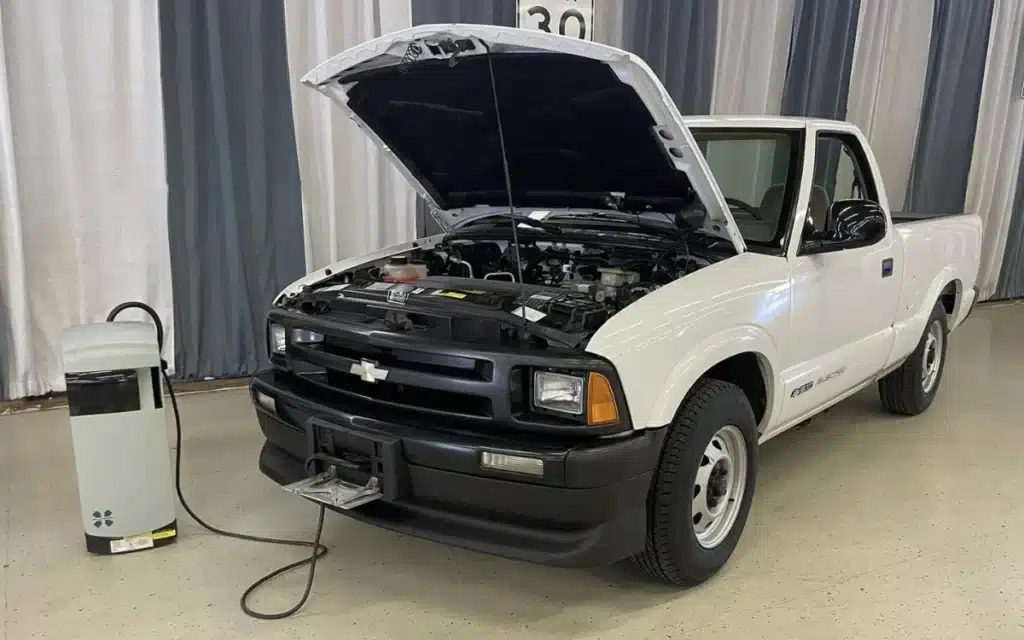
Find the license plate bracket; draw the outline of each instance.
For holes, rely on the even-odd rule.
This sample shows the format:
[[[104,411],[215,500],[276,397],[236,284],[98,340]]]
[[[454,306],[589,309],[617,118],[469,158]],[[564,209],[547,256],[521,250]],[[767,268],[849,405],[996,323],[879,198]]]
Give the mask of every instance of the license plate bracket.
[[[310,470],[313,475],[325,472],[333,466],[335,475],[340,479],[353,484],[366,485],[374,478],[382,500],[393,501],[401,495],[405,477],[403,465],[404,461],[400,437],[363,429],[358,429],[316,418],[309,418],[306,429],[310,452],[321,456]]]

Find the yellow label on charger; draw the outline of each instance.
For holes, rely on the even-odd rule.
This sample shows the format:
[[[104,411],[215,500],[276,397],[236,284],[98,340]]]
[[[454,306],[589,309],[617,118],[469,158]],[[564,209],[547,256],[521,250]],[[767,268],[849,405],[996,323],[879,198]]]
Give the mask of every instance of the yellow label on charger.
[[[176,529],[169,529],[167,530],[154,532],[152,535],[152,540],[158,540],[175,537],[176,535]]]

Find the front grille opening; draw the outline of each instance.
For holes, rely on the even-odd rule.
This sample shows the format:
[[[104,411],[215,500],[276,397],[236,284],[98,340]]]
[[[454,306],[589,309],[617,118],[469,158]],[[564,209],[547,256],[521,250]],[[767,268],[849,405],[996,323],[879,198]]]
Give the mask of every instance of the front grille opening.
[[[490,344],[499,339],[503,323],[492,318],[451,316],[445,313],[404,309],[399,312],[412,323],[408,331],[420,337],[441,339],[473,344]],[[398,311],[392,306],[388,306],[345,298],[332,301],[331,310],[335,317],[342,318],[347,322],[378,327],[383,330],[394,330],[387,321],[388,315]]]
[[[484,381],[491,381],[493,377],[493,362],[476,359],[406,350],[384,348],[353,344],[329,337],[319,348],[330,354],[357,360],[366,359],[371,360],[386,368],[396,368],[451,377]]]
[[[412,386],[383,381],[368,383],[349,373],[326,369],[326,383],[335,389],[379,401],[391,403],[399,406],[424,409],[480,417],[493,417],[492,404],[488,398],[464,394]]]

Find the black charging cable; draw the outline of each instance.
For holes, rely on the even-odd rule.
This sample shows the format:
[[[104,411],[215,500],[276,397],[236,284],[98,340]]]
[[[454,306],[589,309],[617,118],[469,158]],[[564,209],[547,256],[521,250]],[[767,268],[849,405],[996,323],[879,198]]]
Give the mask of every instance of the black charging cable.
[[[317,561],[328,553],[328,548],[321,543],[326,508],[320,505],[314,539],[310,541],[275,538],[232,532],[211,525],[195,513],[184,497],[181,480],[182,440],[182,427],[179,409],[174,391],[166,371],[167,363],[161,359],[161,375],[166,385],[174,416],[176,445],[175,450],[175,488],[179,502],[191,518],[206,530],[217,535],[245,541],[313,549],[310,556],[277,569],[259,579],[245,590],[240,599],[240,607],[245,614],[258,620],[279,620],[289,617],[302,609],[310,595],[314,581]],[[264,613],[253,610],[248,601],[255,591],[278,576],[305,565],[309,566],[307,581],[302,596],[292,608],[276,613]],[[140,302],[125,302],[114,308],[108,315],[106,321],[111,323],[120,312],[131,308],[138,309],[148,314],[156,325],[158,347],[162,355],[164,331],[158,314],[150,306]],[[306,462],[307,471],[313,462],[312,458]]]

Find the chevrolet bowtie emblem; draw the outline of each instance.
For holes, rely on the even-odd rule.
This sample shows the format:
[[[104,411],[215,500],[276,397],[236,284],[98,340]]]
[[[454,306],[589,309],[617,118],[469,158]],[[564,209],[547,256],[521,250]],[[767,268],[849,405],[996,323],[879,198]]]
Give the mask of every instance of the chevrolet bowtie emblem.
[[[362,360],[361,362],[353,363],[350,368],[350,373],[359,376],[364,382],[373,383],[385,380],[389,372],[388,370],[379,368],[373,362],[366,360]]]

